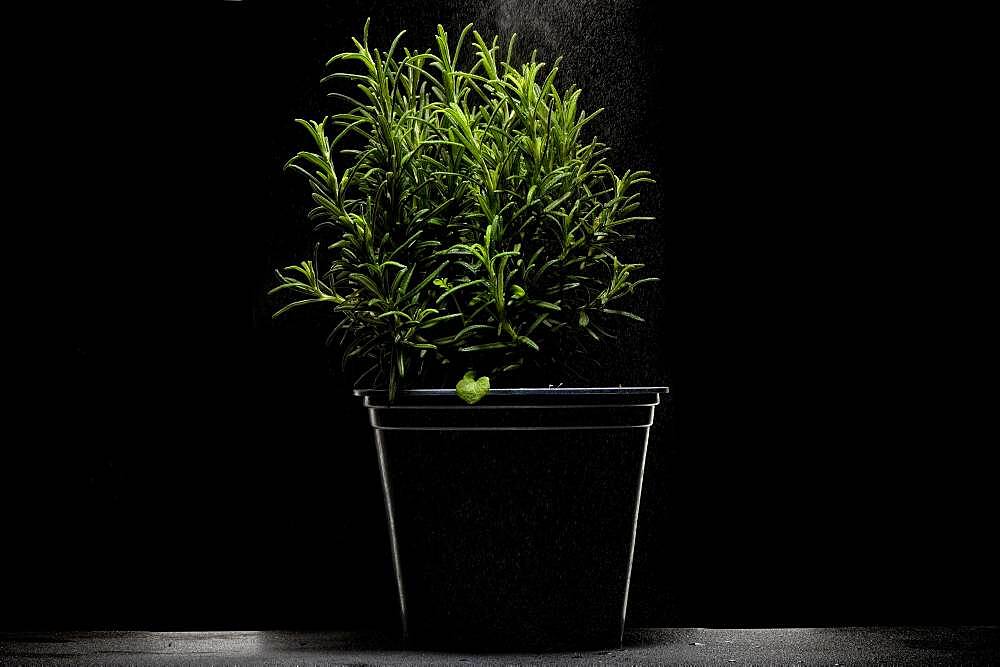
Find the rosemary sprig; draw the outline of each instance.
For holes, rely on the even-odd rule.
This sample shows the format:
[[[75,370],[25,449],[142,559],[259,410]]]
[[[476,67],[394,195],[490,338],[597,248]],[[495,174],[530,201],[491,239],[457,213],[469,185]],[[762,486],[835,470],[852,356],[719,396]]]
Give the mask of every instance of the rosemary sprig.
[[[385,52],[369,46],[367,21],[361,40],[353,39],[355,50],[332,56],[327,66],[349,66],[353,71],[335,71],[323,79],[349,85],[329,96],[346,103],[346,110],[318,121],[297,120],[311,137],[311,149],[296,153],[285,166],[307,179],[315,207],[308,213],[319,229],[334,235],[321,269],[320,257],[276,272],[280,283],[271,293],[290,291],[300,296],[277,311],[275,316],[300,305],[324,304],[340,317],[329,340],[339,339],[345,364],[360,363],[359,376],[388,389],[392,399],[400,388],[421,382],[435,365],[454,364],[457,378],[468,368],[496,376],[548,358],[546,346],[558,341],[604,340],[610,318],[642,319],[615,303],[654,278],[633,279],[642,266],[621,262],[615,252],[631,224],[652,219],[634,214],[640,205],[637,185],[653,182],[646,171],[615,172],[604,160],[608,147],[581,134],[600,110],[589,114],[578,108],[582,91],[572,86],[560,92],[555,83],[559,63],[548,69],[534,58],[518,65],[511,61],[515,35],[502,55],[496,36],[489,42],[467,25],[452,49],[448,34],[438,25],[435,51],[412,52],[400,46],[401,32]],[[473,49],[472,66],[462,69],[462,48]]]

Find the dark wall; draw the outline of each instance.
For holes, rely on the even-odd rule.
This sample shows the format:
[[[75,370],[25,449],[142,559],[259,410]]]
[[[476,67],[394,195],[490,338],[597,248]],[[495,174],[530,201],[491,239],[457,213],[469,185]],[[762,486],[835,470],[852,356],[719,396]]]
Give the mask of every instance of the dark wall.
[[[674,407],[660,414],[652,437],[629,608],[629,624],[727,626],[995,621],[997,584],[989,535],[987,442],[972,425],[988,404],[968,369],[979,329],[965,318],[979,296],[949,281],[957,269],[966,285],[981,284],[981,264],[955,255],[975,251],[950,236],[926,192],[906,189],[905,150],[913,119],[896,106],[899,89],[928,70],[918,51],[900,61],[895,43],[872,38],[859,17],[778,16],[683,9],[660,11],[639,2],[368,3],[339,1],[296,8],[229,1],[174,24],[146,14],[127,17],[134,30],[89,42],[82,63],[102,76],[69,80],[65,99],[101,101],[72,121],[80,137],[82,210],[47,217],[45,293],[61,296],[34,304],[18,378],[4,472],[5,626],[182,628],[349,627],[389,625],[397,618],[377,469],[367,421],[323,341],[330,324],[305,310],[272,324],[271,270],[302,259],[311,242],[305,187],[280,167],[305,141],[293,117],[320,117],[332,109],[319,83],[325,59],[345,47],[371,14],[373,42],[386,43],[403,27],[411,45],[427,46],[438,21],[454,34],[470,20],[483,32],[516,30],[548,59],[563,53],[562,81],[582,84],[587,108],[608,107],[593,129],[613,147],[617,168],[650,168],[659,183],[645,197],[655,221],[631,252],[665,280],[640,299],[651,325],[600,351],[593,383],[671,384]]]

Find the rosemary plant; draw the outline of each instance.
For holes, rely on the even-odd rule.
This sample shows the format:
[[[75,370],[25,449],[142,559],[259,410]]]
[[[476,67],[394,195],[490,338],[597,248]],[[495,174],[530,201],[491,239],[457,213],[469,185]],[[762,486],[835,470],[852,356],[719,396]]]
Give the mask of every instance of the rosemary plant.
[[[561,91],[555,85],[559,60],[548,70],[535,54],[519,65],[513,62],[515,35],[502,54],[496,36],[489,42],[467,25],[453,46],[443,28],[438,25],[435,50],[412,52],[399,46],[402,31],[385,51],[369,47],[367,21],[362,40],[352,39],[356,50],[332,56],[327,66],[358,65],[351,71],[335,71],[322,80],[355,84],[330,96],[346,104],[346,111],[315,121],[298,119],[314,145],[291,158],[285,167],[307,178],[315,205],[308,217],[332,235],[328,259],[320,263],[318,243],[312,259],[277,272],[280,283],[272,292],[296,292],[300,298],[285,305],[274,316],[304,304],[321,304],[340,317],[327,342],[339,338],[344,364],[360,363],[358,382],[387,387],[391,401],[401,387],[462,378],[471,382],[476,373],[498,375],[557,359],[559,348],[608,338],[610,318],[642,319],[616,303],[652,278],[632,278],[641,265],[622,262],[614,253],[629,224],[652,218],[633,215],[640,203],[636,185],[651,182],[646,171],[615,172],[604,159],[609,147],[581,133],[600,110],[587,114],[578,107],[581,90],[571,86]],[[472,47],[471,65],[462,67],[462,48]]]

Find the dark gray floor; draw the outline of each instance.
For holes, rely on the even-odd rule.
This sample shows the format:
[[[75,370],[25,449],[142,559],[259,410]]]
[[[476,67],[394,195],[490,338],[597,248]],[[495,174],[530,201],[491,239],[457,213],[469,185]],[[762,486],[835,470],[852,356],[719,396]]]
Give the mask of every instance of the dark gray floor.
[[[636,665],[686,664],[727,664],[846,665],[886,663],[927,664],[986,664],[1000,661],[997,626],[952,628],[932,627],[788,629],[636,629],[627,631],[623,648],[617,650],[558,653],[484,654],[415,652],[402,649],[395,641],[377,635],[342,632],[77,632],[0,634],[0,660],[5,664],[29,665],[122,664],[175,665],[229,664],[306,665],[382,664],[397,665],[623,664]]]

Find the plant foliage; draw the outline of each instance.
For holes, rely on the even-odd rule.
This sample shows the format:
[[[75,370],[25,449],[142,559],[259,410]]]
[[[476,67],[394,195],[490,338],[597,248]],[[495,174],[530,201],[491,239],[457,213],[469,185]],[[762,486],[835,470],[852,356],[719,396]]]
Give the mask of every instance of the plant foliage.
[[[360,363],[359,381],[387,387],[392,398],[401,387],[423,382],[443,368],[452,368],[451,383],[467,369],[496,375],[555,359],[558,347],[608,338],[612,318],[642,319],[616,304],[641,284],[656,278],[632,278],[641,265],[622,262],[614,252],[630,223],[652,219],[635,215],[639,200],[636,185],[652,181],[644,170],[617,174],[605,161],[607,146],[581,133],[600,110],[587,115],[578,105],[581,91],[573,86],[560,91],[555,84],[559,60],[548,70],[535,56],[517,66],[512,62],[516,35],[501,53],[498,37],[488,42],[468,25],[453,44],[439,25],[435,49],[417,53],[400,47],[401,32],[386,51],[369,47],[367,22],[362,40],[353,39],[355,50],[333,56],[326,65],[340,68],[322,80],[348,84],[347,91],[330,93],[348,109],[318,121],[296,120],[311,137],[312,147],[293,156],[285,166],[307,179],[315,206],[308,215],[320,229],[331,232],[330,259],[320,264],[319,256],[277,272],[280,284],[271,291],[298,295],[274,315],[305,304],[324,304],[340,317],[329,340],[340,340],[344,364]],[[462,67],[462,53],[466,45],[472,49],[471,65]]]

